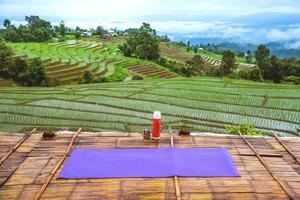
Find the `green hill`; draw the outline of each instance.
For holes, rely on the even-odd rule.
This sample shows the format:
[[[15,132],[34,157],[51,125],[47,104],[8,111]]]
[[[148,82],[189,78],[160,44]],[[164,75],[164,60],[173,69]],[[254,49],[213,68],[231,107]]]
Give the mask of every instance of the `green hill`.
[[[118,39],[102,40],[98,38],[88,38],[90,39],[76,40],[70,40],[66,42],[50,43],[10,43],[9,45],[13,50],[17,56],[21,56],[29,58],[33,58],[37,57],[41,58],[46,68],[47,73],[50,78],[55,78],[61,84],[78,83],[86,70],[90,70],[95,77],[104,78],[110,81],[115,81],[130,80],[133,74],[139,74],[145,78],[148,79],[160,77],[161,78],[173,78],[178,76],[178,75],[163,67],[153,62],[132,58],[125,57],[118,51],[118,44],[122,43],[122,38]]]

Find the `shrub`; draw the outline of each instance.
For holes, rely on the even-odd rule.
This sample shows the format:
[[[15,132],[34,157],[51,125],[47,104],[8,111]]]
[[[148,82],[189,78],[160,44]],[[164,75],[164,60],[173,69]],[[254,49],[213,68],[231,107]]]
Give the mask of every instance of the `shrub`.
[[[221,75],[221,71],[219,67],[210,67],[208,71],[207,72],[208,77],[209,76],[220,77]]]
[[[93,77],[92,73],[88,70],[86,70],[83,75],[80,81],[78,82],[81,83],[92,83],[93,81]]]
[[[75,34],[75,38],[78,39],[80,39],[81,35],[81,32],[76,32]]]
[[[144,77],[142,75],[138,74],[133,74],[132,79],[133,80],[144,80]]]
[[[52,87],[59,86],[60,84],[58,79],[56,78],[50,78],[48,81],[47,86]]]
[[[283,82],[288,83],[296,84],[296,85],[300,84],[300,77],[292,76],[286,76],[288,77],[284,77]]]
[[[14,61],[13,54],[12,50],[8,47],[1,37],[0,38],[0,75],[6,77],[8,77],[9,73],[9,68],[13,65]]]
[[[238,68],[235,72],[237,78],[245,79],[247,80],[260,81],[262,80],[262,76],[261,71],[258,67],[252,67],[250,68]]]
[[[60,37],[59,40],[59,42],[65,42],[66,40],[66,38],[64,37]]]
[[[235,125],[227,126],[226,129],[228,134],[238,134],[240,133],[244,135],[263,135],[263,133],[256,130],[254,126],[250,124],[244,123],[245,124]]]
[[[21,81],[23,85],[28,86],[47,86],[48,82],[48,80],[44,67],[41,62],[40,59],[36,58],[30,61],[29,61],[28,65],[25,69],[24,71],[20,72],[19,76],[19,80]]]

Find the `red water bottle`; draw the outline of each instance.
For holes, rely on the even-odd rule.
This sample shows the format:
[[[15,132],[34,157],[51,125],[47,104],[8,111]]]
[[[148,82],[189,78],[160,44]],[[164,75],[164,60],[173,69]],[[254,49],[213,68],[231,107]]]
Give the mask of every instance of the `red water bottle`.
[[[160,129],[161,117],[161,113],[159,111],[155,111],[153,115],[152,124],[152,139],[156,139],[156,140],[160,139]]]

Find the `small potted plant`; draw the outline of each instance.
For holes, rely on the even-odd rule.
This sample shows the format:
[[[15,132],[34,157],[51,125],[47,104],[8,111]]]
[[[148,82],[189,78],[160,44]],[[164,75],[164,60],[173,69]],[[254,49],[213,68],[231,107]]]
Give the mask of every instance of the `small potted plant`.
[[[43,134],[43,138],[46,139],[51,139],[55,137],[56,136],[55,132],[51,131],[45,131]]]
[[[181,126],[179,131],[179,135],[190,135],[191,131],[191,128],[185,125]]]

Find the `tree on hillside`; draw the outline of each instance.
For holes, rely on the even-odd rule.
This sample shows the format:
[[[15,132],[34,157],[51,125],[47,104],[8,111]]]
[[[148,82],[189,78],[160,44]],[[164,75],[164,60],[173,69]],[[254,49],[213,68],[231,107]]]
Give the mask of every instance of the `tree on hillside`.
[[[36,58],[29,61],[28,65],[24,71],[20,73],[19,78],[23,85],[28,86],[46,86],[48,81],[48,80],[45,69],[40,60],[41,59]]]
[[[166,35],[162,35],[164,36],[160,36],[161,43],[162,42],[170,42],[171,41],[169,37]]]
[[[101,37],[103,37],[107,32],[102,26],[98,26],[96,29],[96,34],[100,36]]]
[[[4,38],[9,41],[14,42],[45,42],[49,40],[51,38],[52,34],[52,28],[51,23],[41,19],[37,16],[26,16],[25,19],[28,22],[27,25],[20,25],[18,28],[13,25],[9,25],[4,32]]]
[[[63,37],[65,37],[65,26],[64,21],[61,21],[59,28],[60,35]]]
[[[81,32],[76,32],[75,34],[75,38],[78,39],[80,39],[81,35]]]
[[[283,80],[285,72],[284,65],[283,61],[278,58],[274,55],[272,55],[270,59],[270,67],[267,73],[268,73],[268,78],[274,82],[274,83],[278,83],[282,81],[280,80]]]
[[[190,50],[190,41],[188,41],[187,44],[187,52],[191,51]]]
[[[125,32],[129,34],[127,35],[132,35],[137,33],[139,30],[140,29],[134,28],[128,28],[130,29],[126,29]]]
[[[90,72],[92,71],[86,70],[83,75],[81,81],[80,79],[80,83],[92,83],[93,81],[93,74]]]
[[[230,50],[227,50],[223,52],[223,56],[220,68],[220,71],[223,76],[226,76],[232,73],[235,67],[235,53]]]
[[[200,55],[197,55],[193,56],[191,60],[187,61],[188,66],[189,65],[192,65],[198,67],[200,67],[205,63],[203,59]]]
[[[17,81],[21,81],[20,74],[25,71],[28,66],[28,65],[27,61],[19,57],[17,58],[16,58],[13,65],[10,65],[9,70],[8,72],[10,77],[14,80]]]
[[[246,53],[246,54],[245,58],[247,63],[251,63],[252,59],[252,53],[249,49]]]
[[[260,69],[262,73],[264,78],[268,78],[268,72],[270,67],[270,63],[269,59],[270,55],[270,50],[264,45],[259,45],[256,51],[255,52],[255,56],[257,63],[257,64]]]
[[[151,28],[150,24],[144,23],[143,24],[137,31],[128,37],[125,44],[119,47],[125,56],[131,56],[133,55],[137,57],[142,59],[153,60],[157,60],[159,57],[159,39],[157,35],[155,30]]]
[[[194,45],[194,53],[196,54],[198,52],[198,48],[199,48],[197,44],[195,47]]]
[[[195,55],[192,59],[186,62],[187,66],[183,67],[182,71],[183,71],[184,74],[188,76],[188,77],[193,76],[201,75],[202,71],[202,68],[205,62],[204,61],[200,55]]]
[[[18,42],[22,41],[17,32],[18,30],[14,25],[10,25],[12,26],[8,26],[10,27],[6,29],[3,36],[7,41]]]
[[[6,44],[0,36],[0,76],[8,77],[8,69],[13,63],[12,55],[13,55],[12,51]]]
[[[11,23],[12,22],[8,19],[5,19],[3,25],[6,29],[10,27]]]

